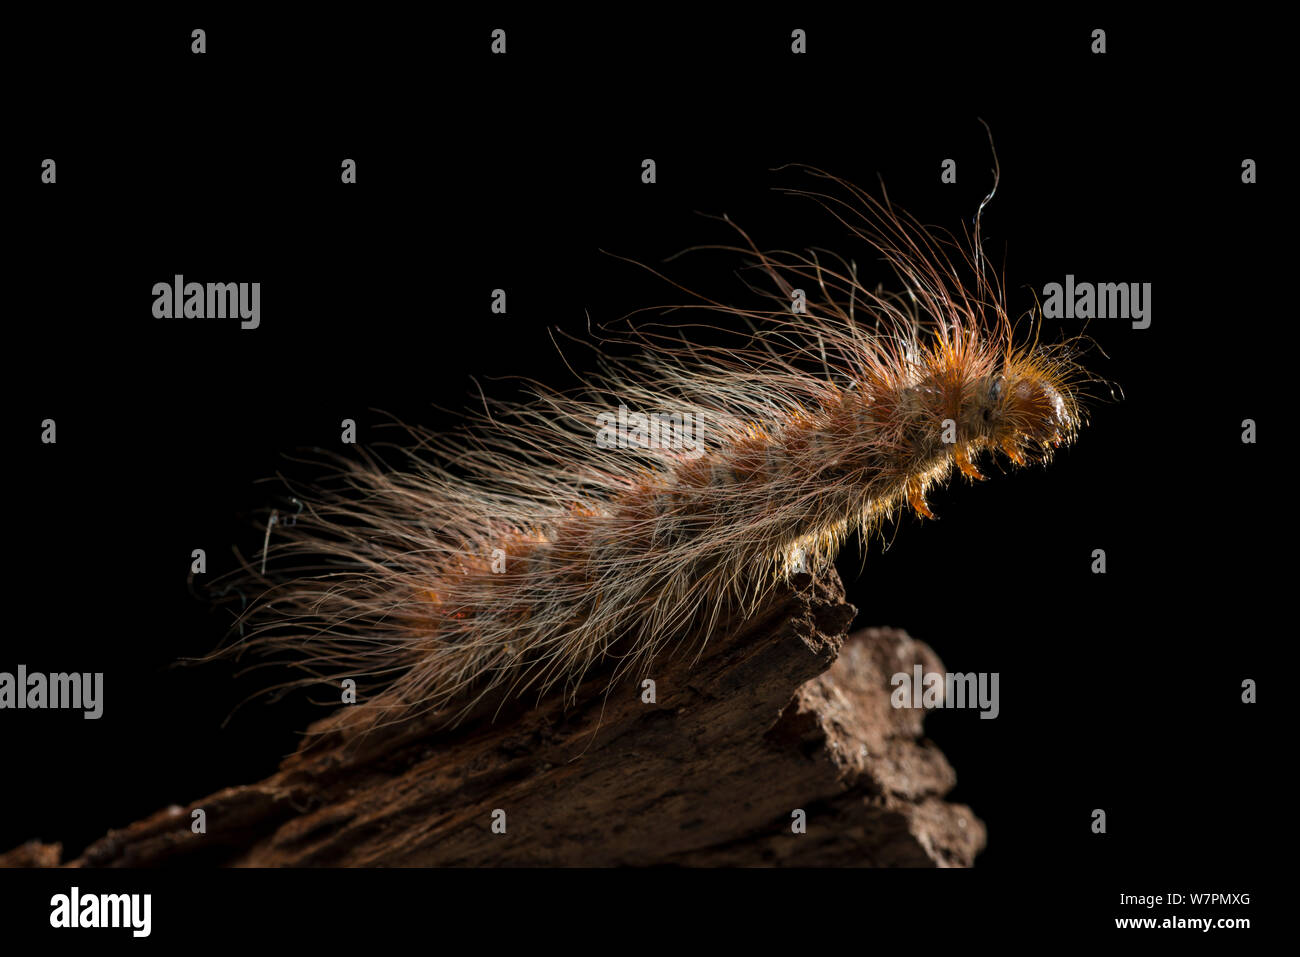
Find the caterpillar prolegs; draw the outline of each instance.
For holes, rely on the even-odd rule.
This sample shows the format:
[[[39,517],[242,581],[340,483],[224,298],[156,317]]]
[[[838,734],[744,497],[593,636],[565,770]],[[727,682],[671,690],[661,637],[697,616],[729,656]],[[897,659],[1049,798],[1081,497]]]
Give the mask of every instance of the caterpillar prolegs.
[[[610,681],[645,677],[653,661],[756,606],[783,575],[830,561],[853,530],[867,536],[906,507],[932,518],[925,493],[957,472],[979,481],[981,458],[998,457],[1015,467],[1048,460],[1083,424],[1078,340],[1042,345],[1034,311],[1014,322],[981,253],[978,214],[973,236],[931,231],[890,203],[827,173],[806,169],[817,187],[786,191],[816,201],[863,247],[887,263],[900,288],[866,288],[850,260],[818,253],[762,252],[738,226],[732,252],[745,258],[763,286],[760,307],[736,307],[693,293],[685,308],[705,310],[734,341],[693,344],[677,331],[631,323],[619,342],[641,350],[632,359],[604,356],[581,390],[563,392],[537,387],[524,403],[485,402],[467,435],[453,438],[412,427],[406,462],[393,468],[369,454],[334,458],[339,485],[310,494],[295,526],[276,528],[272,569],[297,561],[292,577],[270,574],[233,651],[251,650],[287,660],[308,674],[296,684],[351,677],[379,682],[384,722],[438,708],[453,720],[488,691],[541,694],[562,685],[570,693],[597,662],[614,661]]]

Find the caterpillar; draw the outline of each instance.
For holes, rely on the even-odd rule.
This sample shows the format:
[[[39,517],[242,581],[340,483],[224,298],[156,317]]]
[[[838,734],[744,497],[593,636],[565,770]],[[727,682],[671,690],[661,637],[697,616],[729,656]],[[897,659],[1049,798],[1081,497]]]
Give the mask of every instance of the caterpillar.
[[[979,482],[981,457],[1021,466],[1047,462],[1055,450],[1073,441],[1085,420],[1079,338],[1046,346],[1036,308],[1014,322],[981,250],[980,215],[998,187],[995,155],[994,185],[963,237],[928,228],[889,201],[813,167],[800,168],[817,183],[783,191],[815,202],[890,269],[901,289],[866,288],[852,260],[816,252],[763,251],[724,215],[737,240],[714,248],[743,256],[764,284],[747,283],[762,304],[743,308],[688,291],[686,305],[726,321],[703,327],[733,337],[721,343],[689,342],[684,330],[629,322],[626,334],[600,340],[598,368],[578,390],[556,391],[532,382],[526,401],[484,400],[465,435],[453,437],[410,426],[402,466],[391,467],[372,452],[330,457],[337,482],[307,492],[296,524],[279,526],[270,556],[299,562],[279,578],[246,568],[266,591],[241,619],[252,627],[231,648],[287,660],[308,675],[283,687],[360,675],[376,683],[375,721],[398,721],[435,709],[457,722],[490,690],[506,699],[563,688],[570,696],[594,665],[610,662],[610,688],[629,676],[645,677],[655,660],[757,606],[781,579],[831,562],[851,532],[868,538],[906,509],[933,519],[926,491],[956,474]],[[618,342],[641,350],[629,359],[606,355]]]

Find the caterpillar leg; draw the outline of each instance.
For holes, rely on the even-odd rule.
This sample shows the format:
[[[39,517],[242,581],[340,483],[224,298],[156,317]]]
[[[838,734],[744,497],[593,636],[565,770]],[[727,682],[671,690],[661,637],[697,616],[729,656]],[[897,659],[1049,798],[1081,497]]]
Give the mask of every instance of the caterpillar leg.
[[[975,480],[982,481],[987,478],[976,467],[970,460],[968,448],[965,446],[958,446],[955,452],[954,458],[958,467],[962,473]]]
[[[907,491],[909,504],[920,515],[926,518],[935,519],[936,517],[926,503],[923,484],[919,479],[909,482]]]

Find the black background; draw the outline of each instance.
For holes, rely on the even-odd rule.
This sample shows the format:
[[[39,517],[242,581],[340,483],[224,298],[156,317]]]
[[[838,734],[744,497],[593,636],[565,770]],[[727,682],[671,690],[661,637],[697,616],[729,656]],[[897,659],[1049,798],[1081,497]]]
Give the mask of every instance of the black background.
[[[1089,429],[1055,463],[932,495],[938,523],[904,517],[888,547],[848,548],[839,564],[862,625],[898,625],[935,648],[949,670],[1001,673],[1001,717],[982,722],[974,711],[932,713],[925,726],[959,773],[955,792],[990,828],[980,887],[1008,905],[1051,887],[1093,924],[1107,924],[1119,892],[1158,893],[1202,875],[1217,890],[1256,889],[1274,823],[1257,809],[1273,790],[1280,569],[1268,545],[1282,533],[1289,497],[1269,484],[1282,431],[1279,278],[1287,275],[1275,234],[1286,170],[1276,145],[1279,69],[1268,25],[1141,24],[1117,15],[1016,20],[738,12],[728,18],[628,10],[627,15],[354,20],[34,23],[14,33],[16,105],[4,158],[10,265],[7,343],[13,614],[0,670],[105,671],[105,717],[93,723],[72,712],[5,712],[0,721],[4,774],[0,850],[32,838],[63,842],[67,859],[113,826],[271,772],[318,710],[302,700],[232,709],[258,682],[233,680],[228,667],[174,668],[177,659],[211,650],[228,622],[187,590],[190,550],[205,547],[213,574],[257,549],[256,511],[284,502],[272,477],[296,448],[338,445],[340,419],[356,418],[364,445],[387,413],[442,428],[478,394],[513,395],[509,375],[571,382],[549,336],[681,298],[673,289],[601,250],[654,265],[691,244],[728,240],[725,227],[693,213],[728,213],[766,247],[821,245],[870,261],[828,216],[771,188],[798,183],[781,163],[810,162],[870,188],[882,177],[893,200],[925,221],[959,231],[990,186],[989,122],[1001,163],[1002,185],[984,220],[987,253],[1005,272],[1014,309],[1071,272],[1081,281],[1153,283],[1152,327],[1094,319],[1091,369],[1122,387],[1123,402],[1093,404]],[[152,319],[152,285],[178,273],[193,281],[261,281],[263,325]],[[729,258],[702,251],[667,267],[688,286],[744,294]],[[907,878],[907,896],[964,896]],[[508,56],[487,53],[493,27],[508,29]],[[809,54],[789,54],[791,28],[808,30]],[[1243,678],[1261,682],[1261,704],[1240,703]],[[192,27],[208,29],[208,54],[189,54]],[[508,290],[508,316],[489,313],[490,290]],[[39,444],[39,422],[57,419],[58,445]],[[358,185],[339,184],[342,158],[358,161]],[[1109,53],[1088,52],[1093,27],[1107,28]],[[58,185],[38,182],[44,157],[58,160]],[[1259,422],[1260,445],[1239,441],[1245,417]],[[1243,158],[1259,162],[1259,185],[1241,184]],[[1106,549],[1108,574],[1090,574],[1092,549]],[[958,184],[939,183],[943,159],[957,160]],[[1107,810],[1108,834],[1090,833],[1092,809]],[[871,894],[901,893],[901,883],[870,878]],[[658,183],[640,183],[643,158],[656,159]],[[1065,319],[1044,329],[1074,335],[1084,323]]]

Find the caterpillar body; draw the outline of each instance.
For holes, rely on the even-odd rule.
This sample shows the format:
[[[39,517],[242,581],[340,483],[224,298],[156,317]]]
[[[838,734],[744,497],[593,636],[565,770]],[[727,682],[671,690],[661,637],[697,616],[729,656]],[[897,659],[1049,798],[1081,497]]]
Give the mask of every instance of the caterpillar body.
[[[436,708],[455,720],[486,692],[542,694],[561,685],[570,694],[596,663],[614,661],[609,682],[646,677],[654,660],[756,606],[783,576],[830,561],[853,530],[866,537],[905,508],[930,518],[926,490],[955,473],[981,480],[978,459],[995,455],[1016,466],[1045,461],[1082,426],[1081,386],[1087,381],[1075,341],[1041,345],[1032,311],[1022,340],[981,254],[978,213],[973,237],[934,232],[892,205],[834,176],[808,169],[822,184],[788,192],[813,199],[890,266],[902,289],[864,288],[851,261],[815,253],[761,252],[742,229],[732,251],[746,256],[767,285],[761,309],[730,306],[698,295],[689,305],[746,327],[731,344],[693,344],[659,327],[632,325],[626,339],[642,349],[633,359],[602,358],[600,372],[576,393],[537,388],[526,403],[486,402],[467,437],[452,438],[413,427],[405,465],[394,469],[371,454],[334,458],[341,484],[314,492],[295,525],[278,529],[271,553],[299,559],[293,578],[274,581],[258,574],[266,590],[247,616],[253,627],[234,646],[288,659],[309,676],[291,684],[362,675],[381,683],[376,714],[391,722]],[[599,442],[600,425],[618,408],[666,413],[670,427]]]

